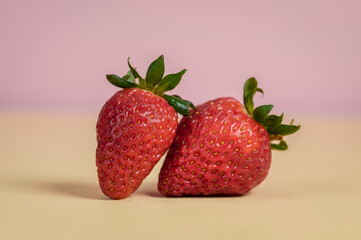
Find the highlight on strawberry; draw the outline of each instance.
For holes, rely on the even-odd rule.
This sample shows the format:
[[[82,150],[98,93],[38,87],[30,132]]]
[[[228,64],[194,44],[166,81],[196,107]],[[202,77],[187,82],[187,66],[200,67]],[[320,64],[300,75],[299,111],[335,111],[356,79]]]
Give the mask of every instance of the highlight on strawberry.
[[[280,150],[286,150],[288,146],[284,140],[284,136],[297,132],[301,127],[291,124],[282,124],[283,115],[269,115],[274,105],[265,105],[254,108],[253,98],[256,92],[264,93],[262,89],[258,88],[256,79],[250,78],[244,83],[244,106],[237,100],[231,97],[218,98],[200,105],[186,117],[182,119],[177,130],[175,139],[169,150],[159,176],[158,189],[161,193],[167,196],[202,195],[240,195],[249,191],[261,183],[268,174],[271,162],[271,149]],[[271,141],[279,141],[272,144]]]
[[[194,105],[189,101],[183,99],[177,95],[168,95],[164,93],[175,88],[179,83],[186,69],[174,74],[165,75],[164,58],[162,55],[150,64],[144,79],[128,61],[129,72],[122,77],[112,74],[105,76],[111,84],[124,89],[115,93],[104,105],[99,115],[96,127],[97,135],[96,164],[100,187],[104,194],[113,199],[121,199],[127,197],[137,189],[156,164],[165,153],[173,141],[178,124],[177,112],[185,116],[189,114]]]

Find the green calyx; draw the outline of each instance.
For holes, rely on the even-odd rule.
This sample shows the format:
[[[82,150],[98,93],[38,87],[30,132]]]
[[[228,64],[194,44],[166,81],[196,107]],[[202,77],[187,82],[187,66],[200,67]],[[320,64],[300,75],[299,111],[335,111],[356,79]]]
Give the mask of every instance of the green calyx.
[[[189,101],[183,99],[177,95],[169,95],[163,94],[167,91],[173,90],[179,83],[183,75],[186,71],[186,69],[174,74],[169,74],[164,76],[165,69],[164,64],[164,56],[162,55],[152,62],[148,68],[145,79],[141,77],[139,73],[136,70],[130,63],[128,57],[128,65],[130,69],[127,74],[122,77],[120,77],[114,74],[106,75],[107,80],[112,84],[118,87],[123,88],[137,88],[147,90],[167,100],[168,104],[172,106],[176,111],[184,116],[190,115],[190,108],[195,109],[194,105]],[[138,83],[136,83],[135,79],[138,79]]]
[[[279,141],[279,143],[271,143],[271,149],[276,150],[287,150],[288,147],[286,143],[283,139],[284,136],[292,134],[296,132],[300,129],[300,125],[293,125],[293,120],[289,125],[285,124],[282,124],[283,116],[283,112],[280,116],[269,114],[273,108],[273,105],[264,105],[254,108],[253,98],[256,92],[261,92],[263,95],[263,90],[257,87],[258,84],[255,78],[249,78],[244,85],[244,105],[249,115],[255,120],[259,123],[267,130],[269,135],[270,141]]]

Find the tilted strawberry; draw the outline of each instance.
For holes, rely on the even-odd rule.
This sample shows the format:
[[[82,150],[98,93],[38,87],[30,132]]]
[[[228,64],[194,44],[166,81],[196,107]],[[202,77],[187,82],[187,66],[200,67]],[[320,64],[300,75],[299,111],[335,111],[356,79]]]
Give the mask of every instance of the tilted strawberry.
[[[135,191],[169,147],[173,141],[178,124],[176,111],[183,115],[189,115],[189,107],[193,105],[188,101],[182,99],[178,96],[172,96],[164,94],[165,91],[172,90],[177,86],[186,70],[185,69],[175,74],[164,75],[164,58],[161,56],[149,65],[145,80],[144,80],[130,64],[128,57],[129,72],[121,78],[113,74],[106,76],[109,82],[124,89],[114,94],[104,105],[99,115],[96,128],[97,135],[96,163],[100,187],[104,194],[113,199],[125,198]],[[139,84],[135,84],[135,79],[139,79]]]
[[[238,195],[246,193],[259,184],[266,178],[271,164],[271,149],[286,150],[287,146],[282,137],[296,132],[301,126],[281,124],[284,115],[268,115],[274,105],[264,105],[254,109],[253,97],[256,92],[264,92],[257,87],[257,81],[253,78],[249,78],[244,85],[244,99],[245,107],[238,101],[232,97],[214,99],[199,106],[189,116],[182,119],[179,125],[175,139],[169,150],[159,176],[158,189],[161,193],[167,196],[198,195]],[[270,144],[274,140],[279,140],[279,144]]]

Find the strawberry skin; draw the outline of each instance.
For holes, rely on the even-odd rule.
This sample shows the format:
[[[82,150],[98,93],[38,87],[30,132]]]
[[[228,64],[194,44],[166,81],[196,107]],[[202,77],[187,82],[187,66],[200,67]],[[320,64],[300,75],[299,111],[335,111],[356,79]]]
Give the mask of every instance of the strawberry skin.
[[[104,194],[113,199],[121,199],[127,197],[139,187],[143,180],[150,172],[171,144],[174,138],[178,124],[176,111],[168,104],[166,100],[148,91],[135,88],[127,88],[116,93],[108,100],[100,112],[96,128],[97,132],[97,140],[98,144],[96,152],[96,163],[100,187]]]
[[[259,184],[266,178],[271,164],[271,150],[269,137],[265,128],[248,115],[243,105],[233,98],[219,98],[201,105],[187,117],[183,118],[179,125],[175,139],[169,151],[159,176],[158,191],[167,196],[198,195],[238,195],[246,193]]]

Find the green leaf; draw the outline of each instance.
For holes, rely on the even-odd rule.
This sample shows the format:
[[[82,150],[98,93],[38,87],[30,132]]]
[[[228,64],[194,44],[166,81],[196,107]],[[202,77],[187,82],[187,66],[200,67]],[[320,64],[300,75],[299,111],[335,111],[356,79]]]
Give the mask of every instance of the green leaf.
[[[145,89],[146,85],[145,81],[139,74],[136,70],[137,69],[133,68],[129,61],[130,57],[128,57],[128,65],[131,70],[134,77],[134,78],[139,79],[139,86],[141,89]]]
[[[257,89],[256,87],[255,92],[261,92],[262,93],[262,97],[264,93],[262,89],[258,88]]]
[[[247,95],[244,99],[244,105],[249,115],[253,117],[253,112],[254,106],[253,97],[250,93],[250,95]]]
[[[267,130],[271,130],[279,126],[281,123],[283,119],[283,112],[280,116],[274,115],[270,115],[266,117],[264,122],[263,125]]]
[[[135,79],[133,74],[132,71],[133,70],[129,70],[127,74],[122,77],[123,79],[128,81],[129,82],[135,83]]]
[[[258,122],[261,123],[265,121],[265,119],[272,109],[273,107],[273,105],[263,105],[258,107],[254,110],[253,115],[254,119]]]
[[[157,87],[156,88],[155,92],[160,95],[165,92],[173,89],[178,85],[183,75],[183,74],[188,70],[184,69],[178,73],[166,75],[163,79],[161,79]]]
[[[146,78],[145,77],[147,87],[148,87],[151,89],[153,89],[161,80],[164,74],[165,69],[164,64],[164,57],[162,54],[161,56],[151,63],[147,71]]]
[[[191,109],[196,110],[196,108],[193,103],[187,100],[183,99],[178,95],[172,95],[172,96],[177,98],[181,100],[186,103],[188,108],[193,108]]]
[[[276,135],[283,135],[281,136],[289,135],[294,133],[300,129],[300,126],[291,125],[287,125],[281,124],[281,125],[273,129],[268,131],[270,133]]]
[[[254,105],[253,98],[256,92],[261,92],[263,95],[263,90],[259,88],[257,88],[257,83],[256,79],[252,77],[253,78],[250,78],[245,82],[243,90],[244,92],[244,105],[249,115],[253,117]]]
[[[281,140],[279,144],[273,144],[272,142],[271,147],[271,149],[274,150],[283,150],[283,151],[288,149],[288,146],[285,141]]]
[[[193,103],[187,100],[181,99],[187,104],[188,108],[190,107],[194,110],[196,110],[196,108]]]
[[[249,78],[244,84],[244,88],[243,90],[244,92],[244,96],[246,96],[253,93],[254,91],[257,87],[257,82],[255,78],[253,77]]]
[[[112,84],[118,87],[123,88],[134,88],[138,86],[137,84],[130,82],[124,79],[119,77],[119,76],[112,74],[108,75],[106,75],[107,80]]]
[[[164,97],[167,101],[176,111],[177,112],[184,116],[185,116],[189,115],[190,111],[186,103],[182,100],[177,97],[175,97],[167,95],[163,95]]]

